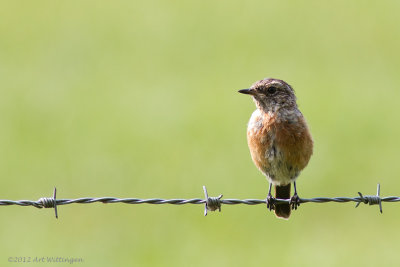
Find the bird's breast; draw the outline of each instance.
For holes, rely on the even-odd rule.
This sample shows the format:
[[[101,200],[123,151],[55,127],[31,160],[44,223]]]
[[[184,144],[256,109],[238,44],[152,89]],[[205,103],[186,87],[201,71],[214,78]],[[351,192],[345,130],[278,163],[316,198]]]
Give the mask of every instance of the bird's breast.
[[[272,113],[264,113],[257,109],[252,115],[249,122],[247,132],[248,144],[253,161],[258,168],[267,176],[270,181],[276,184],[287,184],[294,180],[302,169],[306,166],[312,153],[313,142],[306,123],[300,112],[299,115],[291,116],[290,119],[283,119]]]

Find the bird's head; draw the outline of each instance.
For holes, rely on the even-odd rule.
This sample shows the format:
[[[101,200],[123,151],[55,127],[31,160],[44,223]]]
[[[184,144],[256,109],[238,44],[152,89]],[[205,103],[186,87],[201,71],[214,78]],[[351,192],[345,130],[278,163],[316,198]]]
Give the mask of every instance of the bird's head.
[[[247,94],[252,96],[258,108],[267,113],[270,112],[275,112],[283,108],[297,108],[296,99],[295,93],[291,86],[282,80],[270,78],[266,78],[256,82],[248,89],[244,89],[237,91],[240,93]]]

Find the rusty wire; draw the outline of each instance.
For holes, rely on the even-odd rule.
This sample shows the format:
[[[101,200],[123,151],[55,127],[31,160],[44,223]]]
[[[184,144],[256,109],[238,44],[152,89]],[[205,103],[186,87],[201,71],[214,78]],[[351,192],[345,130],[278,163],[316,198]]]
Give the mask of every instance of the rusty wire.
[[[204,215],[207,216],[207,210],[213,211],[217,210],[221,211],[221,204],[230,205],[236,205],[240,204],[251,205],[266,204],[266,200],[262,199],[221,199],[222,195],[215,197],[209,197],[206,187],[203,185],[203,190],[205,195],[204,199],[197,198],[189,199],[165,199],[155,198],[149,199],[127,198],[103,197],[95,198],[89,197],[74,199],[56,199],[56,188],[54,188],[53,197],[48,198],[43,197],[36,201],[28,200],[19,200],[15,201],[11,200],[0,200],[0,206],[8,206],[12,205],[25,206],[32,206],[38,208],[54,208],[56,218],[58,218],[57,206],[76,203],[85,204],[89,204],[97,202],[106,203],[144,204],[171,204],[175,205],[194,204],[205,204],[205,210]],[[380,197],[380,184],[377,185],[377,195],[364,195],[358,192],[359,196],[357,197],[335,197],[331,198],[327,197],[303,198],[300,198],[299,203],[322,203],[335,202],[339,203],[356,202],[356,208],[361,203],[372,205],[379,205],[381,214],[382,212],[382,202],[400,202],[400,197],[394,196]],[[275,203],[289,203],[290,200],[286,199],[275,199]]]

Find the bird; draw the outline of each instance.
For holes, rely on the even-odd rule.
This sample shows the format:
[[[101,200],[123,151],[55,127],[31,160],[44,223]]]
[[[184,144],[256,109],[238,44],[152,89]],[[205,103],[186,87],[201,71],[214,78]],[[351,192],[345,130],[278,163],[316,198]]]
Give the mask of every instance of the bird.
[[[256,109],[252,114],[247,126],[247,140],[252,160],[256,166],[266,177],[269,183],[269,187],[268,194],[266,199],[267,207],[270,211],[274,210],[275,214],[278,218],[289,219],[292,209],[296,209],[300,204],[300,199],[297,193],[296,184],[296,180],[300,173],[307,165],[313,152],[313,139],[306,121],[297,104],[294,90],[289,84],[282,80],[271,78],[266,78],[253,83],[249,89],[242,89],[237,92],[252,96]],[[272,197],[271,190],[273,184],[275,188],[275,198]],[[294,186],[294,193],[291,198],[291,186],[292,182]],[[289,200],[285,202],[280,202],[275,199]]]

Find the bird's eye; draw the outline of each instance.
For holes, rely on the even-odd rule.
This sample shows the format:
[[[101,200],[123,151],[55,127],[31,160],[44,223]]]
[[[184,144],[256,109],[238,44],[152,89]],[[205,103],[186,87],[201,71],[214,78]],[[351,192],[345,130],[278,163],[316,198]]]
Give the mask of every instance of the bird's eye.
[[[269,87],[267,90],[268,94],[274,94],[277,90],[277,88],[273,86]]]

